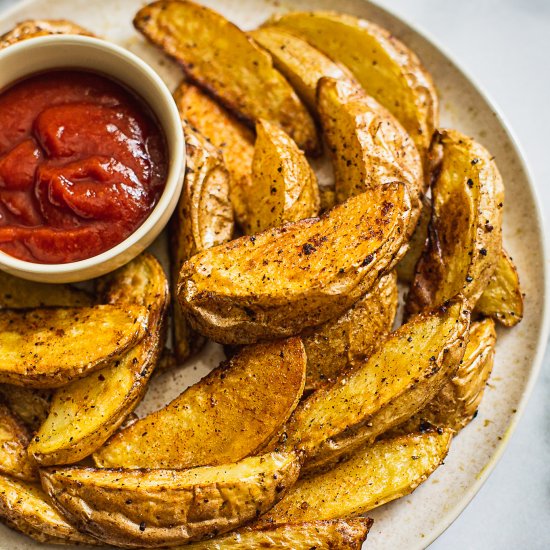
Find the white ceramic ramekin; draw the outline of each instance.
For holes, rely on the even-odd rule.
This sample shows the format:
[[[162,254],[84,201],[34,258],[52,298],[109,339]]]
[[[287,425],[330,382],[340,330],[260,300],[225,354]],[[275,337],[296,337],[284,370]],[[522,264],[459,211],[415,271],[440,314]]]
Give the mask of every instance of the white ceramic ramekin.
[[[179,115],[171,93],[156,72],[137,56],[118,46],[103,40],[83,36],[55,35],[30,39],[0,50],[0,90],[6,89],[11,84],[23,78],[39,72],[58,69],[81,69],[94,71],[116,80],[135,92],[154,112],[165,134],[169,161],[166,186],[157,204],[146,220],[127,238],[115,247],[89,259],[63,264],[40,264],[20,260],[0,251],[0,269],[26,279],[54,283],[73,282],[85,280],[105,274],[125,264],[145,249],[159,234],[167,223],[176,205],[181,192],[185,167],[185,142]]]

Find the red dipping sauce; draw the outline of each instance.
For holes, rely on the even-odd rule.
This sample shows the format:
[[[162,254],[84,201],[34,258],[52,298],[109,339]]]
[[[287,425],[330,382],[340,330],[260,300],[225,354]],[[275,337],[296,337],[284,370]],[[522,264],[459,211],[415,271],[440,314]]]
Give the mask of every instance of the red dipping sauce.
[[[121,85],[103,76],[76,70],[63,70],[36,75],[19,82],[0,94],[0,250],[19,259],[37,263],[65,263],[89,258],[107,250],[123,241],[147,218],[164,189],[167,172],[167,159],[164,135],[148,107],[143,102]]]

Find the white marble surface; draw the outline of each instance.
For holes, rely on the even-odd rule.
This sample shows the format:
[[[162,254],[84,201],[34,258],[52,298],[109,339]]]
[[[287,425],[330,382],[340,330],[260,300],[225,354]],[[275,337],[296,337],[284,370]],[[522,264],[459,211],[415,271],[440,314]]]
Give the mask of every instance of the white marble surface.
[[[404,0],[377,0],[380,4],[431,36],[451,54],[463,68],[481,84],[500,107],[523,147],[535,181],[548,228],[550,221],[550,166],[548,162],[550,141],[544,131],[550,127],[550,110],[548,106],[550,87],[550,0]],[[547,397],[550,393],[550,353],[547,352],[543,369],[525,413],[502,459],[482,489],[458,519],[430,548],[437,550],[474,549],[497,550],[516,547],[532,550],[550,548],[550,409],[547,404]],[[13,4],[16,0],[0,0],[0,10]]]

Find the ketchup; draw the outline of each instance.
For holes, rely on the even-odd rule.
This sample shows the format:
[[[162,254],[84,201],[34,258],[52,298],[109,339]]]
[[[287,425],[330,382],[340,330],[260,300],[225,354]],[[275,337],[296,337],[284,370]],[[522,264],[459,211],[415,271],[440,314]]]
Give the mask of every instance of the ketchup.
[[[23,80],[0,94],[0,250],[20,259],[37,263],[65,263],[89,258],[107,250],[121,242],[143,223],[155,205],[165,186],[167,163],[164,135],[149,109],[134,95],[117,83],[103,76],[76,70],[65,70],[39,74]]]

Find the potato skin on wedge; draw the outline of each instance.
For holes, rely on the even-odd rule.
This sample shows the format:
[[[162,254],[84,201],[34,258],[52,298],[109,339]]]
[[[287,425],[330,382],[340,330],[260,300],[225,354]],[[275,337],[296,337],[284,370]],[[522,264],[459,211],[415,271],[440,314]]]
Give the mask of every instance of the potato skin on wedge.
[[[396,181],[403,182],[407,187],[410,196],[412,209],[411,222],[408,234],[412,234],[420,213],[421,199],[426,189],[423,176],[422,161],[413,141],[393,115],[355,83],[328,78],[321,78],[318,87],[318,111],[334,169],[336,201],[341,202],[370,188]]]
[[[301,335],[307,355],[307,370],[305,391],[310,392],[335,379],[341,372],[365,359],[382,338],[390,332],[393,325],[398,303],[398,292],[395,271],[382,276],[367,294],[361,298],[347,311],[339,317],[330,320],[318,327],[306,330]]]
[[[425,430],[429,427],[446,427],[456,432],[464,428],[473,418],[478,408],[484,393],[486,383],[491,373],[495,354],[496,336],[493,320],[489,318],[482,321],[472,323],[470,330],[469,339],[463,358],[454,376],[450,377],[441,390],[427,406],[413,416],[407,421],[383,436],[384,438],[402,434],[411,433],[420,430]]]
[[[519,278],[517,270],[511,258],[504,249],[502,250],[493,275],[484,291],[476,303],[475,311],[493,318],[506,327],[513,327],[523,319],[523,295],[521,290]]]
[[[186,0],[160,0],[143,7],[134,17],[134,25],[149,41],[158,46],[180,64],[188,77],[217,98],[226,107],[251,125],[261,117],[279,125],[291,136],[302,149],[311,154],[320,153],[320,146],[313,120],[291,86],[273,66],[271,56],[235,25],[213,10]]]
[[[246,347],[199,382],[187,389],[167,406],[145,417],[116,434],[105,446],[97,451],[93,458],[99,467],[152,468],[186,468],[203,465],[217,465],[237,461],[258,451],[268,439],[274,435],[286,421],[298,403],[303,391],[305,377],[306,357],[303,345],[299,338],[278,341]]]
[[[291,524],[284,523],[252,528],[244,528],[232,533],[206,541],[193,543],[184,547],[190,550],[256,550],[260,549],[295,550],[360,550],[364,541],[373,522],[371,518],[355,518],[347,520],[315,521]]]
[[[171,220],[170,231],[170,253],[173,296],[172,316],[173,324],[173,349],[178,362],[182,363],[205,343],[203,339],[191,329],[177,300],[176,285],[180,268],[184,262],[198,252],[231,240],[234,227],[233,209],[230,200],[230,177],[220,152],[201,135],[184,122],[186,146],[186,170],[182,193]]]
[[[299,458],[294,453],[271,453],[265,455],[247,458],[237,463],[211,467],[201,467],[188,470],[144,470],[98,469],[78,467],[41,469],[42,485],[60,511],[75,525],[106,543],[128,548],[147,548],[165,545],[171,546],[205,538],[237,528],[271,508],[297,479],[300,469]]]
[[[28,310],[5,310],[0,313],[0,381],[28,387],[43,388],[60,387],[75,378],[81,378],[120,357],[144,337],[147,310],[140,306],[128,306],[123,309],[113,305],[100,305],[92,307],[72,308],[47,308]]]
[[[148,307],[147,334],[143,340],[119,359],[100,371],[57,390],[53,398],[48,416],[40,427],[29,448],[29,452],[40,465],[48,465],[74,463],[91,454],[109,438],[133,410],[144,395],[150,377],[155,368],[164,345],[165,333],[164,321],[169,299],[168,282],[162,267],[153,255],[143,253],[129,263],[101,280],[99,287],[106,302],[120,306],[141,305]]]
[[[316,97],[318,81],[323,77],[329,77],[340,80],[354,80],[352,74],[343,66],[337,64],[319,50],[311,45],[306,41],[282,28],[272,27],[261,27],[250,32],[250,36],[271,54],[275,66],[288,80],[313,114],[317,113],[317,101]]]
[[[36,431],[47,417],[50,407],[52,396],[54,390],[29,388],[7,384],[0,384],[0,396],[6,403],[11,411],[25,423],[32,431]]]
[[[363,445],[373,442],[380,434],[398,425],[421,409],[434,398],[451,375],[456,372],[465,350],[470,316],[462,300],[457,300],[428,313],[417,316],[384,339],[365,361],[356,365],[349,372],[345,371],[330,385],[320,388],[300,404],[283,430],[284,435],[274,447],[280,450],[298,449],[305,453],[304,473],[317,470],[352,452]]]
[[[403,252],[405,233],[410,217],[410,205],[406,189],[400,184],[388,184],[352,198],[321,217],[292,223],[248,237],[243,237],[196,255],[183,265],[180,275],[178,297],[192,325],[198,331],[216,341],[227,344],[245,344],[267,339],[297,334],[309,326],[317,326],[331,318],[340,315],[371,288],[380,275],[390,271]]]
[[[196,86],[184,80],[173,94],[181,117],[216,147],[221,151],[225,165],[230,174],[230,197],[236,220],[246,233],[248,224],[247,196],[251,189],[251,178],[254,149],[254,132],[238,120],[208,95]]]
[[[392,439],[380,441],[356,451],[349,460],[340,463],[330,470],[308,478],[299,480],[289,491],[282,500],[260,518],[254,526],[273,523],[310,521],[352,517],[366,512],[410,493],[419,485],[442,463],[448,452],[452,437],[450,429],[423,433],[409,434]]]
[[[466,298],[472,308],[489,283],[498,262],[502,246],[501,226],[504,191],[502,180],[495,163],[489,152],[478,143],[455,130],[441,130],[434,138],[432,154],[442,159],[435,180],[432,185],[432,214],[426,246],[418,263],[406,304],[406,311],[409,315],[435,306],[460,293]]]
[[[40,542],[44,543],[63,544],[72,543],[92,545],[99,545],[98,541],[91,536],[81,533],[68,523],[51,504],[47,496],[39,486],[10,478],[6,476],[0,476],[0,520],[12,528],[23,533]]]
[[[256,125],[256,138],[252,172],[252,188],[247,198],[249,217],[249,233],[255,233],[290,222],[313,217],[319,215],[320,201],[319,190],[316,176],[303,153],[286,133],[275,125],[265,120],[260,120]]]
[[[348,15],[325,11],[315,12],[293,12],[272,18],[264,25],[268,27],[274,26],[296,34],[327,55],[334,61],[341,63],[349,69],[366,92],[390,111],[404,127],[416,144],[422,157],[426,155],[434,129],[438,126],[438,99],[436,90],[431,77],[415,54],[386,30],[369,21]]]

